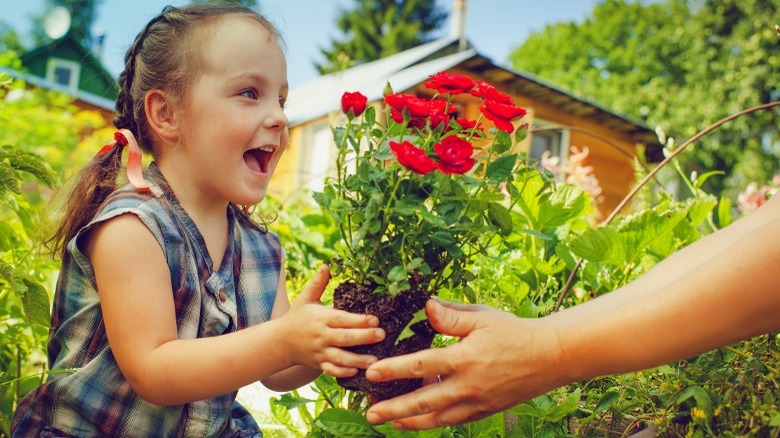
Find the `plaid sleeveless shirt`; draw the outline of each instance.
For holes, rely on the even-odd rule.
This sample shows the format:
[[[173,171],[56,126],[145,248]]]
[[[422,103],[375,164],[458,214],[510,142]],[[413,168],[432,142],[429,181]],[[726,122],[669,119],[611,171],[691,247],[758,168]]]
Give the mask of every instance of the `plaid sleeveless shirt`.
[[[48,381],[31,392],[21,401],[12,423],[12,436],[48,436],[195,437],[262,436],[257,425],[248,412],[235,401],[237,391],[213,398],[177,406],[158,406],[145,401],[135,394],[121,373],[109,346],[102,317],[94,272],[90,261],[79,249],[79,238],[94,226],[122,214],[135,214],[149,228],[163,249],[169,267],[179,339],[188,339],[215,336],[239,330],[268,320],[276,297],[282,260],[282,252],[278,238],[271,233],[261,233],[239,219],[232,206],[228,208],[229,243],[220,267],[215,272],[202,236],[192,220],[179,203],[158,168],[152,163],[145,175],[152,188],[151,193],[139,193],[128,185],[116,191],[107,199],[94,219],[68,243],[55,293],[48,353],[51,370],[76,369],[73,373],[51,374]]]

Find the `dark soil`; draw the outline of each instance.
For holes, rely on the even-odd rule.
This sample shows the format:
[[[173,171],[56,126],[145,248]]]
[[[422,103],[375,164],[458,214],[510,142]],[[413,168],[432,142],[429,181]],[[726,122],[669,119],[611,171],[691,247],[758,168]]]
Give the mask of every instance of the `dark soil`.
[[[361,354],[371,354],[380,359],[406,354],[429,348],[436,333],[427,320],[414,323],[411,328],[415,335],[396,343],[398,337],[417,311],[423,308],[430,296],[413,282],[411,289],[400,293],[395,296],[374,294],[373,287],[359,286],[352,282],[344,282],[334,290],[334,307],[353,313],[376,315],[379,319],[381,328],[385,329],[386,337],[382,342],[348,348],[348,350]],[[416,390],[422,385],[422,379],[406,379],[383,382],[370,382],[365,377],[365,371],[361,369],[355,377],[337,379],[339,384],[347,389],[365,392],[377,400],[384,400]]]

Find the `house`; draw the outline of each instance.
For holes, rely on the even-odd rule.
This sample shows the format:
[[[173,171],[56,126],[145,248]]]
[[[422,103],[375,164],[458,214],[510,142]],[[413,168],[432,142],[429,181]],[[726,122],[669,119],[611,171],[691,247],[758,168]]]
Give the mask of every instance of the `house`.
[[[661,146],[654,131],[640,122],[615,113],[595,103],[568,93],[526,73],[517,72],[497,65],[458,38],[451,36],[416,47],[379,60],[359,65],[341,72],[325,75],[290,90],[286,112],[289,118],[290,142],[287,154],[281,161],[274,176],[273,194],[284,197],[302,188],[318,191],[334,164],[335,148],[329,126],[339,112],[341,95],[346,91],[359,91],[368,97],[369,102],[381,102],[383,89],[389,81],[394,91],[430,97],[432,92],[422,85],[429,75],[442,71],[463,75],[492,84],[500,91],[512,96],[517,104],[529,110],[525,120],[537,129],[519,146],[533,158],[539,158],[545,150],[560,158],[565,165],[571,146],[589,149],[588,163],[602,187],[602,194],[599,209],[603,212],[610,212],[631,189],[634,182],[634,159],[640,147],[645,148],[648,161],[656,162],[661,160]],[[478,101],[470,95],[458,95],[455,100],[463,116],[474,120],[479,116]],[[484,120],[485,126],[491,126],[488,120]]]
[[[118,93],[117,80],[105,69],[97,57],[83,46],[69,31],[61,37],[21,55],[21,61],[26,73],[9,70],[3,70],[14,78],[23,80],[29,85],[62,92],[73,97],[75,105],[82,109],[99,111],[109,125],[114,115],[115,100]]]

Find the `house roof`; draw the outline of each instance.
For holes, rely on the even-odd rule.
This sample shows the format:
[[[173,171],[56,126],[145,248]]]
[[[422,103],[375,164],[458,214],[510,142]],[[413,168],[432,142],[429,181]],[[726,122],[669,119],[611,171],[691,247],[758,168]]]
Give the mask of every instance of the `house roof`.
[[[321,117],[339,109],[341,95],[346,91],[360,90],[371,101],[380,99],[385,86],[388,81],[396,92],[406,90],[428,79],[428,75],[456,67],[471,71],[483,76],[493,85],[502,87],[513,93],[547,102],[575,115],[580,116],[628,136],[637,142],[647,144],[648,160],[660,157],[661,147],[655,131],[642,122],[610,110],[594,102],[558,88],[530,74],[497,65],[490,59],[480,54],[469,44],[466,50],[458,51],[458,37],[436,40],[397,54],[342,71],[322,76],[291,89],[286,110],[291,127]]]
[[[22,80],[29,84],[49,90],[58,91],[99,108],[111,111],[115,111],[115,101],[81,90],[74,90],[28,73],[23,73],[4,67],[0,67],[0,71],[4,72],[15,79]]]
[[[72,32],[68,32],[62,37],[35,48],[21,55],[22,64],[28,69],[29,74],[25,75],[25,80],[38,86],[55,89],[62,91],[86,102],[108,109],[113,109],[113,102],[107,107],[107,103],[116,97],[118,90],[116,79],[108,72],[100,61],[91,51],[86,49],[74,36]],[[51,58],[59,58],[68,59],[81,65],[82,69],[82,76],[79,80],[78,90],[68,90],[47,80],[39,79],[45,77],[46,61]]]

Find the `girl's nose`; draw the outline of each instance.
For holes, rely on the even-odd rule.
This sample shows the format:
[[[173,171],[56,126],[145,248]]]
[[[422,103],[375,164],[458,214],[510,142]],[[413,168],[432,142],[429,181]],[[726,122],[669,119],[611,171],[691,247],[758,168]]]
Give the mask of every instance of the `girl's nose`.
[[[276,129],[278,130],[286,128],[288,124],[288,119],[281,106],[274,106],[274,108],[266,118],[266,126],[270,129]]]

